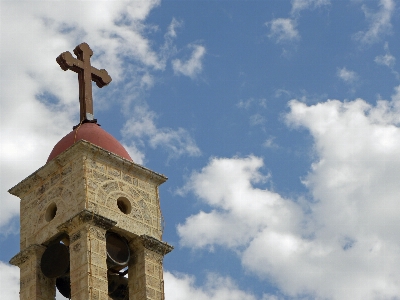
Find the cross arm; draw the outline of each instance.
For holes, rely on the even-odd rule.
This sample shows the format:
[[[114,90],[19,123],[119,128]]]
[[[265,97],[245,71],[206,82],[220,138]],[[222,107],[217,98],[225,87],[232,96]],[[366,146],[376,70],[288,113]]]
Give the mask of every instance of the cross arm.
[[[98,87],[101,88],[104,86],[108,85],[112,80],[108,73],[105,69],[101,69],[99,70],[93,67],[91,67],[91,77]]]
[[[82,61],[75,58],[72,55],[69,51],[65,52],[64,52],[58,56],[56,60],[57,62],[64,71],[68,70],[69,69],[77,73],[84,67]]]

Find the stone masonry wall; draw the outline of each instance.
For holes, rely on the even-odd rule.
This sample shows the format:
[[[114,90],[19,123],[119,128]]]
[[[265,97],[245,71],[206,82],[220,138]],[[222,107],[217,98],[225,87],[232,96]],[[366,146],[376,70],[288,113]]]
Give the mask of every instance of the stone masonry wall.
[[[154,179],[152,174],[157,174],[148,170],[144,172],[144,168],[121,159],[114,159],[108,155],[104,155],[104,151],[86,142],[72,147],[57,158],[40,169],[14,188],[14,193],[21,198],[21,214],[20,220],[21,224],[20,245],[21,250],[33,244],[42,244],[59,234],[57,227],[85,209],[113,220],[117,222],[117,228],[132,237],[145,234],[161,240],[162,233],[161,215],[158,192],[158,186],[161,182]],[[123,199],[127,205],[128,211],[122,212],[118,205],[118,199]],[[53,217],[50,210],[56,206]],[[87,151],[88,146],[91,151]]]
[[[160,253],[154,249],[147,249],[152,247],[146,247],[146,245],[141,238],[131,241],[131,247],[135,249],[133,258],[128,269],[129,271],[129,300],[164,300],[164,292],[163,269],[162,265],[163,263],[163,258],[166,253]],[[172,251],[167,246],[164,251]]]
[[[83,162],[81,157],[78,153],[73,155],[67,164],[63,166],[59,166],[50,176],[37,182],[37,185],[21,197],[20,216],[21,229],[20,236],[20,248],[23,249],[32,244],[42,244],[52,237],[58,234],[57,226],[63,223],[84,209],[85,199],[85,192],[83,176]],[[56,206],[54,218],[52,219],[51,205]]]
[[[55,290],[54,281],[45,277],[40,270],[40,260],[46,244],[67,237],[66,241],[70,248],[70,271],[72,300],[87,300],[88,293],[92,299],[108,300],[108,295],[105,233],[109,230],[117,231],[129,241],[133,257],[129,267],[129,300],[163,299],[162,259],[165,254],[171,251],[172,247],[162,241],[162,218],[157,187],[168,179],[164,176],[121,158],[85,141],[80,141],[11,189],[10,193],[21,198],[21,233],[20,252],[9,262],[20,267],[21,273],[21,300],[43,300],[54,299]]]
[[[14,265],[19,266],[20,270],[20,300],[45,300],[54,299],[56,294],[55,289],[55,279],[46,278],[42,273],[40,267],[40,263],[41,257],[46,248],[41,245],[32,245],[22,252],[21,252],[10,261]]]
[[[148,235],[161,240],[162,231],[161,216],[158,192],[158,186],[153,183],[146,181],[146,178],[139,178],[132,170],[118,170],[116,166],[112,164],[112,161],[105,161],[88,157],[85,161],[85,175],[87,179],[87,188],[88,210],[104,216],[117,222],[116,227],[129,235],[131,233],[138,235]],[[129,213],[122,212],[117,203],[117,199],[123,199],[128,206],[127,209]]]

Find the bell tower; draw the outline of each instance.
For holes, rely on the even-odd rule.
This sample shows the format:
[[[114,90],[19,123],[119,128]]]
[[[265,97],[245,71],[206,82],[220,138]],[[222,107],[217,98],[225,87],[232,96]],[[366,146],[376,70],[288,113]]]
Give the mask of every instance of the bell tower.
[[[68,52],[63,53],[56,59],[63,70],[71,70],[78,73],[81,115],[79,124],[55,145],[45,165],[8,191],[20,199],[20,252],[11,259],[10,263],[20,268],[20,300],[51,300],[55,298],[56,288],[67,298],[74,300],[160,300],[164,300],[163,257],[174,248],[162,240],[162,216],[160,208],[159,187],[168,178],[135,163],[121,144],[98,125],[93,113],[91,81],[95,81],[98,87],[103,87],[112,81],[106,70],[98,70],[90,65],[90,58],[93,53],[88,44],[84,43],[77,46],[74,51],[76,59]]]

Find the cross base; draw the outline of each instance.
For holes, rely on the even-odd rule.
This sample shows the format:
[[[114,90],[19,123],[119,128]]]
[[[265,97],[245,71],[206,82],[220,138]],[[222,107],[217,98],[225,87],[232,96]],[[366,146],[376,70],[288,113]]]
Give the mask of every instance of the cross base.
[[[97,119],[87,120],[89,119],[84,119],[83,121],[78,124],[74,126],[73,125],[73,130],[74,130],[80,126],[85,123],[94,123],[98,125],[98,126],[102,126],[99,124],[97,124]]]

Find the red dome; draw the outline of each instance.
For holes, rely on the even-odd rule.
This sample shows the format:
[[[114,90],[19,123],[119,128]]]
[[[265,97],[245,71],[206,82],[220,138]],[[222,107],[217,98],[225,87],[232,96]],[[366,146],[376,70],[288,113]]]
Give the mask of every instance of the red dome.
[[[132,161],[131,157],[122,145],[111,135],[104,130],[98,125],[94,123],[84,123],[79,127],[72,131],[61,139],[54,147],[48,158],[47,162],[51,161],[54,158],[60,154],[71,146],[76,142],[80,140],[85,140],[106,150],[124,158],[128,160]]]

